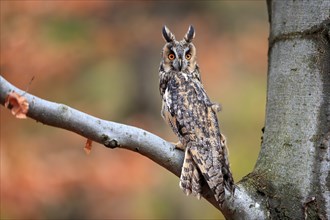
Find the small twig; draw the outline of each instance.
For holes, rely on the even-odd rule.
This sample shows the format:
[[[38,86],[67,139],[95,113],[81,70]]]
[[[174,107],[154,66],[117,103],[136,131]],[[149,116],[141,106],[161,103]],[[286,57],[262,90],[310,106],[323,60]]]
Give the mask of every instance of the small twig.
[[[32,76],[31,80],[29,82],[27,87],[25,91],[27,93],[29,91],[30,87],[31,86],[33,81],[35,78],[35,76]]]

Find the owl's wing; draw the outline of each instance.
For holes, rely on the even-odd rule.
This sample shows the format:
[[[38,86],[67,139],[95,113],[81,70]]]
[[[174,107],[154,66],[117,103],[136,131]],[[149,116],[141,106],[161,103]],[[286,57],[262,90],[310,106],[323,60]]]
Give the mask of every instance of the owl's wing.
[[[182,133],[181,132],[182,126],[178,120],[177,113],[176,113],[178,105],[178,104],[174,98],[173,100],[173,94],[170,94],[169,90],[167,88],[164,93],[163,100],[162,115],[166,122],[168,122],[168,123],[174,132],[175,134],[179,136],[179,138],[182,137]]]
[[[172,129],[177,135],[181,133],[179,133],[179,129],[178,125],[179,125],[176,117],[174,117],[176,116],[170,113],[172,112],[168,111],[164,111],[163,116],[164,118],[168,123]]]

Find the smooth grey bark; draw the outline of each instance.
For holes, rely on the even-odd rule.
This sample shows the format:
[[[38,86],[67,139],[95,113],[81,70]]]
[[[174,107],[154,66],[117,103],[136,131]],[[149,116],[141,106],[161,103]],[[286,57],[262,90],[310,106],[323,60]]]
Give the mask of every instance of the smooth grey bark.
[[[254,188],[257,200],[262,200],[266,204],[268,218],[273,219],[330,219],[330,164],[330,78],[330,0],[306,1],[276,1],[268,0],[268,7],[270,23],[268,79],[266,117],[262,147],[254,171],[242,181]]]

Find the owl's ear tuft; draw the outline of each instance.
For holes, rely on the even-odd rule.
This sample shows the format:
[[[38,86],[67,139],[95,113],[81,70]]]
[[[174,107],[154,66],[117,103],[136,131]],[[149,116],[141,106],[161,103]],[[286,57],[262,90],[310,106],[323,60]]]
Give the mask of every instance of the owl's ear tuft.
[[[166,26],[167,25],[164,25],[162,31],[163,36],[166,42],[173,42],[175,39],[175,37],[172,33]]]
[[[187,42],[189,43],[192,42],[193,38],[194,40],[195,35],[195,31],[193,26],[191,25],[190,25],[188,30],[184,38],[186,41]]]

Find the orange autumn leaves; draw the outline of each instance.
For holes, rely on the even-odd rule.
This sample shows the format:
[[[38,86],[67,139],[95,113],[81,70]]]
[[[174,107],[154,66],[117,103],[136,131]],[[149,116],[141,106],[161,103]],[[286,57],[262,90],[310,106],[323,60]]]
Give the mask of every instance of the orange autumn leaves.
[[[26,98],[14,92],[12,92],[8,94],[5,100],[5,107],[11,109],[11,113],[17,118],[21,119],[25,119],[29,108],[29,104],[26,99]]]

